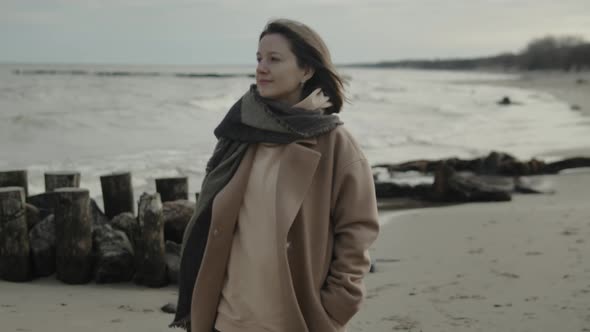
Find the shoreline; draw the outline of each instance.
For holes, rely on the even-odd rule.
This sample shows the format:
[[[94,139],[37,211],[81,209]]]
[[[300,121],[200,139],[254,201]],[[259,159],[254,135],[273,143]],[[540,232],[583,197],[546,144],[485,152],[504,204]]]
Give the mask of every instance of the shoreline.
[[[530,72],[517,71],[513,72],[493,72],[491,73],[518,75],[519,77],[515,79],[497,80],[474,80],[455,82],[457,84],[467,85],[472,84],[505,87],[512,87],[525,90],[536,91],[542,92],[551,95],[555,98],[562,101],[570,106],[571,111],[577,112],[583,116],[588,118],[588,124],[590,127],[590,71],[573,72],[549,71],[534,71]],[[576,157],[581,155],[590,156],[590,140],[586,147],[571,149],[549,150],[539,155],[539,157],[566,158]],[[579,79],[584,83],[577,83]],[[575,110],[571,107],[578,106]]]
[[[513,73],[519,75],[519,79],[511,80],[483,81],[477,81],[480,83],[491,85],[513,87],[529,90],[536,90],[548,93],[572,106],[576,105],[580,107],[577,111],[586,116],[590,116],[590,72],[569,73],[548,71],[546,72],[519,72]]]

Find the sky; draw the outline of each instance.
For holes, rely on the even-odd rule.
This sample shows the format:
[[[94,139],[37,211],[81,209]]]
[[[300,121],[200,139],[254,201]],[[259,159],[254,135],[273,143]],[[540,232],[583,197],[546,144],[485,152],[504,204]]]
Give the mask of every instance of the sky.
[[[289,18],[303,22],[318,32],[330,48],[334,62],[340,64],[408,59],[425,59],[479,56],[521,51],[531,39],[550,35],[576,35],[590,41],[590,0],[322,0],[49,0],[0,0],[0,62],[37,63],[63,63],[245,65],[255,63],[258,35],[268,20],[275,18]]]

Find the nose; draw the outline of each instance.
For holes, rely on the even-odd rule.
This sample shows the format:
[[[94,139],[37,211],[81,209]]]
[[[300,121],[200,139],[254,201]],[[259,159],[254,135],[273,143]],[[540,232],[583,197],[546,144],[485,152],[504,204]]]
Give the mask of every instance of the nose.
[[[268,68],[264,60],[260,60],[262,61],[259,61],[257,66],[256,71],[259,74],[267,74],[268,72]]]

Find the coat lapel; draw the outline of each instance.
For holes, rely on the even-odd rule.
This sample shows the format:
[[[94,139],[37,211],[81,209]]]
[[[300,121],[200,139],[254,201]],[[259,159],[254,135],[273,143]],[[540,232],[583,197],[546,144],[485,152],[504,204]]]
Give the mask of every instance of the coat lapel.
[[[231,230],[235,227],[235,223],[237,219],[250,174],[255,155],[255,146],[251,145],[248,149],[241,162],[235,174],[229,182],[219,193],[214,199],[212,207],[212,218],[211,225],[217,227],[223,227]]]
[[[310,138],[297,141],[286,146],[285,150],[282,155],[277,179],[276,212],[276,217],[278,224],[277,230],[279,236],[278,240],[281,241],[288,232],[294,220],[305,197],[307,190],[311,184],[322,154],[309,146],[314,146],[318,141],[314,138]]]

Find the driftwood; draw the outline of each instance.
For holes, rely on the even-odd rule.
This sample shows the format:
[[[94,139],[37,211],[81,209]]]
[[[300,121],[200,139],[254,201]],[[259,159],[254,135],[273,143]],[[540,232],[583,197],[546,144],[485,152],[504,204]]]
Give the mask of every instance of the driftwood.
[[[385,168],[389,173],[413,171],[424,173],[433,173],[445,164],[451,167],[456,171],[468,171],[477,174],[489,174],[509,176],[539,175],[546,174],[555,174],[565,169],[586,167],[590,167],[590,157],[578,157],[562,160],[557,162],[547,163],[541,160],[533,159],[526,161],[520,161],[508,154],[496,152],[493,152],[484,158],[470,159],[465,160],[453,158],[442,160],[418,160],[406,162],[399,164],[378,164],[373,166],[373,168]]]
[[[436,173],[434,182],[432,186],[431,199],[438,201],[465,202],[503,201],[510,201],[511,197],[508,192],[493,187],[482,181],[478,181],[474,178],[465,177],[455,172],[451,165],[443,164]]]
[[[23,281],[29,281],[32,277],[32,269],[29,254],[29,243],[25,204],[24,189],[21,187],[5,187],[0,189],[0,278],[5,280],[18,282]]]
[[[575,157],[547,164],[545,166],[543,170],[548,174],[554,174],[558,173],[562,170],[567,169],[587,167],[590,167],[590,158],[586,157]]]
[[[398,201],[397,207],[394,202],[390,201],[387,205],[394,208],[412,208],[433,206],[440,205],[440,203],[485,201],[508,201],[511,199],[510,192],[515,191],[516,185],[512,180],[509,186],[503,183],[499,185],[483,177],[479,177],[455,172],[451,166],[443,163],[435,173],[434,183],[430,184],[421,184],[414,186],[389,182],[375,182],[376,196],[381,199],[386,198],[402,198],[411,199],[402,202]]]

